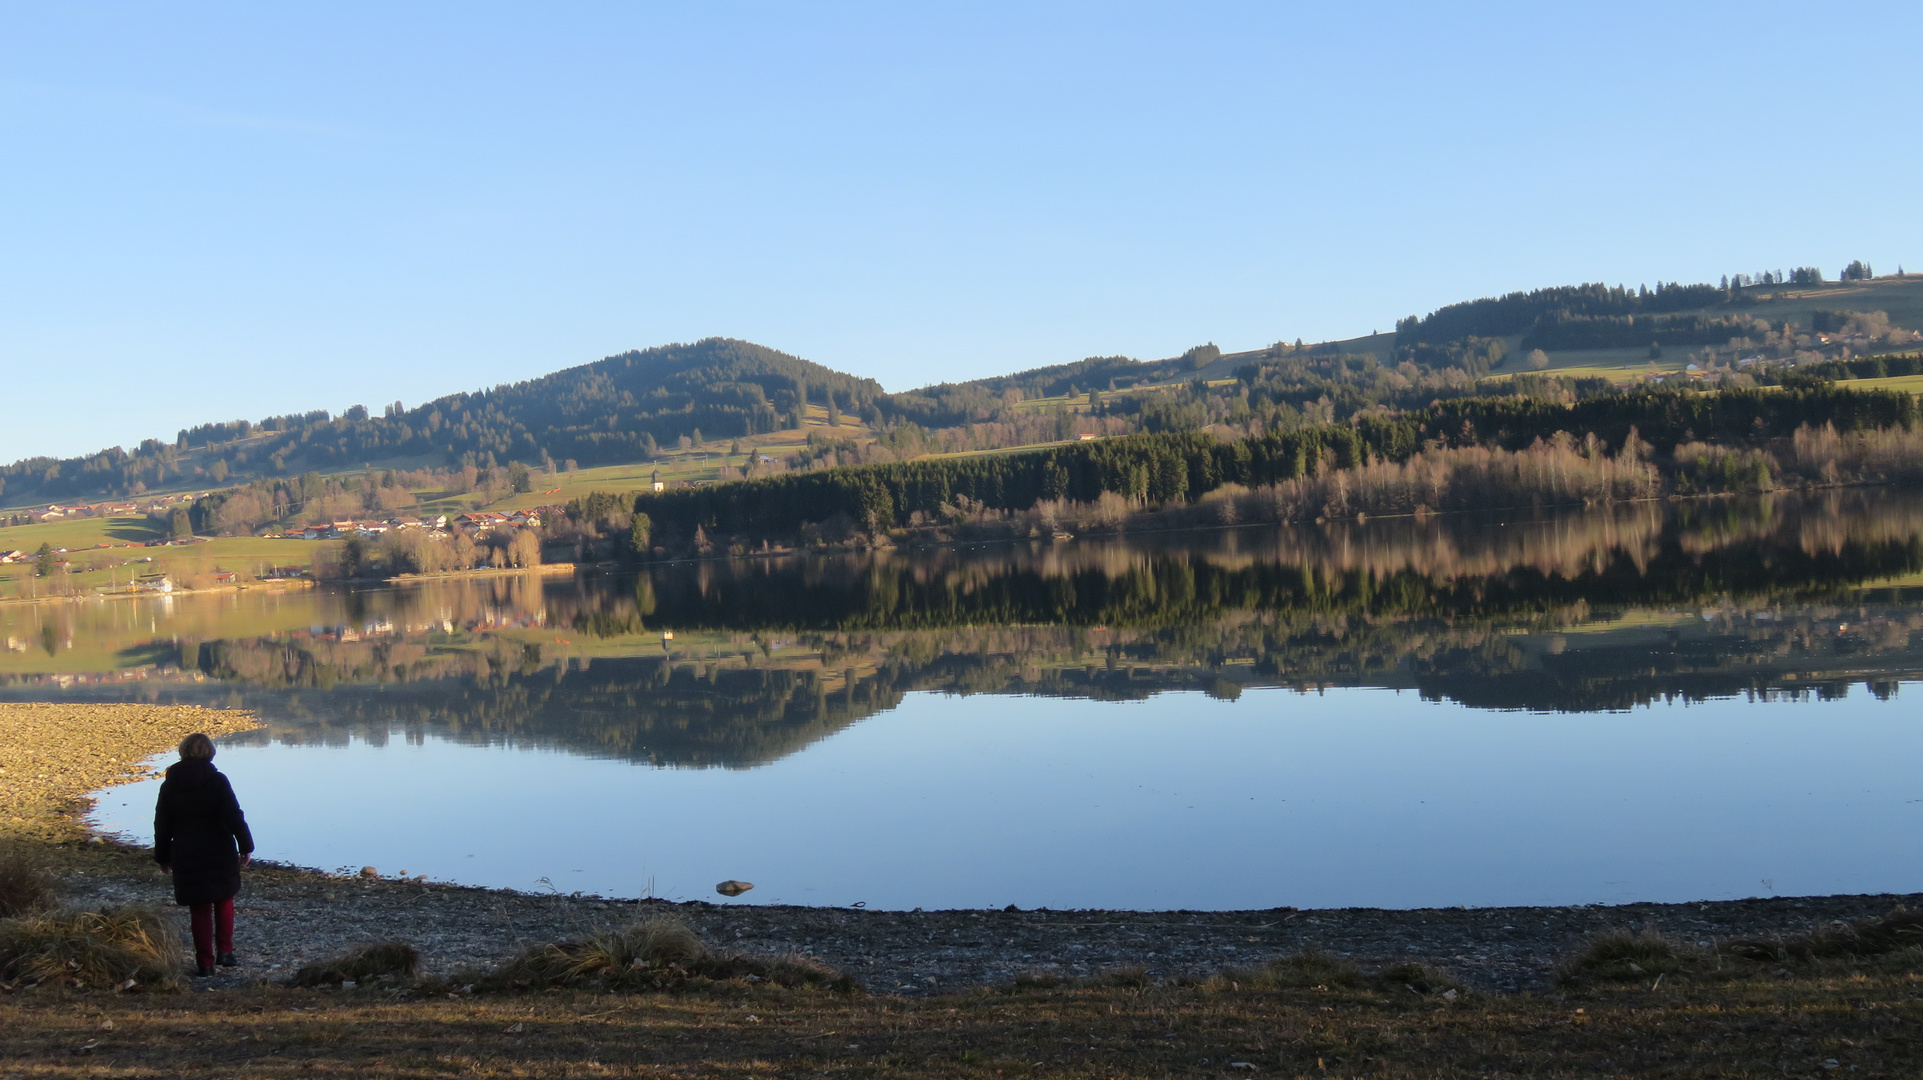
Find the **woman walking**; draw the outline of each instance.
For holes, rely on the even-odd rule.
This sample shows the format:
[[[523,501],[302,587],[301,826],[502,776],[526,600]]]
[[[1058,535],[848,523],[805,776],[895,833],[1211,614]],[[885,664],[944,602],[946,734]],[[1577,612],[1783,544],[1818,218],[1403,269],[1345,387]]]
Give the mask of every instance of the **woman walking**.
[[[248,864],[254,843],[230,783],[211,763],[216,749],[208,735],[197,733],[186,736],[179,746],[180,761],[167,769],[156,805],[154,855],[163,870],[172,873],[176,903],[190,908],[198,976],[212,976],[216,966],[236,966],[233,941],[234,899],[240,887],[240,869]]]

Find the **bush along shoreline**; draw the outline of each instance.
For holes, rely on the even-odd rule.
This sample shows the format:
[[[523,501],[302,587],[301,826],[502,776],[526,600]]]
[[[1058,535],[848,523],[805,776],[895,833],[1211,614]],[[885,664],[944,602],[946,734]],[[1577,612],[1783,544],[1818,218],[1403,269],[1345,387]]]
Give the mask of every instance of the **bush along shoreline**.
[[[1202,433],[1126,436],[1013,453],[839,468],[638,495],[633,504],[632,554],[654,558],[747,553],[774,547],[853,546],[961,536],[1048,536],[1064,530],[1115,529],[1156,521],[1161,527],[1619,502],[1676,494],[1764,492],[1786,487],[1923,481],[1923,410],[1911,394],[1813,384],[1766,390],[1624,393],[1563,405],[1515,398],[1444,401],[1420,412],[1224,442]]]

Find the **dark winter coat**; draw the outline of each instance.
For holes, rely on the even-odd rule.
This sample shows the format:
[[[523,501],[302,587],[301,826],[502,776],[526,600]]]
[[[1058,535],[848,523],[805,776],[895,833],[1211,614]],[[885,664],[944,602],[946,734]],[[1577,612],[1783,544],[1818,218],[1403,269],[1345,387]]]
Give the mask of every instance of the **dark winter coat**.
[[[157,863],[171,867],[177,905],[212,903],[235,896],[240,888],[240,857],[254,850],[254,842],[228,779],[205,759],[181,760],[167,770],[156,805],[154,853]]]

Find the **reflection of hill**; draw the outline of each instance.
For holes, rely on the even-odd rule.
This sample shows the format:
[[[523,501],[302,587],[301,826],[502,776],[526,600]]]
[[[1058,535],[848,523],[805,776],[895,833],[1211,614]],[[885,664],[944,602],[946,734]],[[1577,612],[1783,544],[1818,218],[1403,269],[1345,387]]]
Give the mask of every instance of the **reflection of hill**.
[[[750,766],[781,758],[899,700],[884,687],[869,685],[830,694],[820,672],[675,667],[662,658],[601,660],[585,670],[563,666],[510,675],[498,682],[448,680],[407,684],[375,692],[360,687],[336,691],[319,700],[284,694],[249,698],[273,723],[271,738],[290,741],[383,737],[396,730],[414,738],[426,735],[477,743],[517,743],[555,746],[574,752],[670,766]]]

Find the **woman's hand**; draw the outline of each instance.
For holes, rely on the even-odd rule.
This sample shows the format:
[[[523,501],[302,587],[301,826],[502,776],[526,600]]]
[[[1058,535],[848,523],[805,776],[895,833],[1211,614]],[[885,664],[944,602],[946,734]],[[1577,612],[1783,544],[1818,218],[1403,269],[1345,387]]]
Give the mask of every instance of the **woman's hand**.
[[[159,864],[160,870],[165,874],[171,874],[171,864]]]
[[[240,867],[244,869],[251,863],[251,854],[241,854],[239,863]]]

